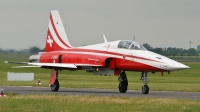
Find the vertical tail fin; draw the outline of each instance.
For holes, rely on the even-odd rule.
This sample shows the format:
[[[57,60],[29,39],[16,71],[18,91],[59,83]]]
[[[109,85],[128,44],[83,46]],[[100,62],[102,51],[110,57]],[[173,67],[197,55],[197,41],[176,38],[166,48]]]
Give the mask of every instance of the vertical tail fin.
[[[58,50],[62,50],[67,49],[72,47],[69,42],[64,28],[58,11],[56,10],[54,10],[50,12],[49,26],[48,27],[47,35],[46,39],[45,52],[55,51]]]

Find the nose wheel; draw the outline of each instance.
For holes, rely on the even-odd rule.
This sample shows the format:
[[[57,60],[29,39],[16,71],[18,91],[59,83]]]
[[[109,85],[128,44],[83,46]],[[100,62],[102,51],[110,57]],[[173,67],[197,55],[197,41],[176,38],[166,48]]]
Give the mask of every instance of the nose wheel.
[[[148,85],[143,85],[142,88],[142,93],[144,94],[148,94],[149,93],[149,89]]]
[[[147,72],[142,72],[141,77],[140,81],[141,79],[143,81],[142,92],[144,94],[148,94],[149,92],[148,80],[147,76]]]

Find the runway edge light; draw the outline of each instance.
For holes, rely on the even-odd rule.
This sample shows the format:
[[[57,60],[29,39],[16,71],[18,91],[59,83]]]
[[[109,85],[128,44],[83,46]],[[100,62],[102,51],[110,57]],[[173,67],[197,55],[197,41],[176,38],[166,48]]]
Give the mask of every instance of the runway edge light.
[[[36,84],[41,85],[42,84],[39,78],[38,81]]]
[[[2,88],[1,91],[0,97],[5,97],[6,95],[5,96],[4,92]]]

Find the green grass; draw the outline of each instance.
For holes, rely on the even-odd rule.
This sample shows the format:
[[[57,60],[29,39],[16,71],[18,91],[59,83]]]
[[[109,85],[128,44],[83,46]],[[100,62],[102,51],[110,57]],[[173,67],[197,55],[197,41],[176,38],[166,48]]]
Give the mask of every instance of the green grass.
[[[200,109],[200,100],[181,99],[167,98],[139,98],[135,97],[131,98],[127,97],[118,97],[114,96],[106,97],[99,97],[95,95],[84,96],[68,95],[60,95],[56,94],[46,95],[20,95],[17,93],[5,93],[7,97],[0,98],[0,112],[22,112],[20,111],[29,112],[29,111],[34,112],[38,111],[45,112],[80,112],[78,111],[87,112],[135,112],[133,111],[140,112],[179,112],[198,112]],[[173,72],[170,74],[165,74],[163,78],[160,73],[151,74],[151,73],[148,74],[150,90],[167,91],[179,91],[200,92],[200,87],[199,89],[200,81],[200,63],[183,63],[191,67],[190,69],[179,71]],[[51,70],[46,69],[34,68],[22,68],[14,69],[10,67],[17,65],[7,64],[2,63],[5,60],[10,60],[5,57],[0,59],[0,85],[25,86],[39,86],[35,84],[39,78],[42,82],[42,86],[48,86],[49,82],[50,74]],[[85,71],[62,71],[59,75],[59,79],[61,87],[78,88],[101,88],[118,89],[118,77],[114,76],[95,76],[90,73],[86,73]],[[29,81],[27,82],[21,81],[7,82],[7,71],[12,72],[35,72],[35,77],[34,81]],[[129,83],[129,89],[136,90],[140,90],[142,85],[142,81],[140,81],[140,73],[136,72],[127,72],[127,75]],[[23,57],[16,57],[13,61],[17,60],[24,61]]]
[[[0,99],[0,111],[3,112],[23,112],[21,111],[28,112],[37,112],[35,111],[44,112],[135,112],[133,111],[140,112],[147,112],[145,111],[152,112],[184,112],[182,111],[189,112],[198,112],[200,109],[200,100],[179,99],[169,98],[140,98],[118,97],[114,96],[106,97],[100,97],[93,95],[86,96],[66,95],[61,95],[53,94],[51,95],[13,95],[1,98]]]
[[[164,77],[161,76],[161,73],[154,73],[156,74],[149,73],[148,77],[150,90],[163,91],[179,91],[196,92],[200,92],[200,88],[196,85],[200,85],[200,63],[189,62],[187,63],[183,63],[191,67],[190,69],[179,71],[171,72],[171,74],[169,74],[165,73]],[[47,87],[49,85],[49,81],[50,75],[51,70],[47,69],[35,68],[10,68],[17,65],[8,64],[4,64],[3,61],[0,61],[1,70],[0,71],[0,83],[1,85],[22,86],[38,86],[36,83],[38,79],[41,79],[42,85],[39,86],[45,86]],[[87,73],[84,71],[62,71],[59,75],[59,80],[61,87],[74,88],[103,88],[114,89],[118,89],[118,77],[114,76],[97,76],[90,74],[92,73]],[[8,70],[10,72],[33,72],[35,73],[35,77],[34,81],[7,81],[7,74]],[[129,85],[128,89],[133,90],[140,90],[142,85],[142,81],[138,80],[140,79],[140,73],[138,72],[127,72],[128,82],[129,80]]]

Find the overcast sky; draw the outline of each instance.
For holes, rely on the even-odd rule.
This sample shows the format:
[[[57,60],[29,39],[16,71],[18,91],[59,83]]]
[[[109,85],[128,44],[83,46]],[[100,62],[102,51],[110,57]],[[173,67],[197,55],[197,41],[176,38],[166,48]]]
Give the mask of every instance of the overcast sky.
[[[134,34],[137,42],[143,43],[147,43],[154,47],[174,47],[189,49],[189,41],[192,41],[192,47],[195,48],[200,44],[200,0],[29,0],[1,0],[0,7],[0,48],[6,49],[10,48],[21,49],[28,48],[32,46],[37,46],[44,49],[46,35],[49,19],[50,10],[58,10],[59,12],[69,40],[72,46],[78,47],[79,46],[99,43],[103,43],[103,35],[104,33],[109,41],[130,39],[132,41]]]

